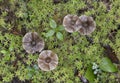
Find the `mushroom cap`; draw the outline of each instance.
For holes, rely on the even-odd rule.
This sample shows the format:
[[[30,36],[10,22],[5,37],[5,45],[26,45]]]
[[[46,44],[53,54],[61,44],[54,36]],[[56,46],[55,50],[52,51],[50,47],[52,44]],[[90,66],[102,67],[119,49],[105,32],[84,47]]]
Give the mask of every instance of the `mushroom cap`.
[[[76,15],[71,15],[69,14],[65,16],[63,20],[63,26],[64,26],[66,31],[70,33],[77,31],[80,29],[76,24],[76,21],[80,18]]]
[[[52,70],[56,68],[58,64],[58,58],[57,54],[56,54],[50,50],[45,50],[41,52],[38,59],[38,65],[40,69],[44,71],[48,71]]]
[[[79,17],[79,21],[78,19],[76,23],[77,25],[77,26],[81,27],[80,28],[78,32],[80,32],[81,35],[89,35],[95,30],[96,26],[96,24],[92,17],[84,15],[83,15]]]
[[[27,32],[23,38],[22,42],[23,44],[23,48],[27,51],[25,52],[30,53],[41,52],[43,50],[44,46],[44,40],[40,37],[38,36],[37,32],[28,32],[28,34]]]

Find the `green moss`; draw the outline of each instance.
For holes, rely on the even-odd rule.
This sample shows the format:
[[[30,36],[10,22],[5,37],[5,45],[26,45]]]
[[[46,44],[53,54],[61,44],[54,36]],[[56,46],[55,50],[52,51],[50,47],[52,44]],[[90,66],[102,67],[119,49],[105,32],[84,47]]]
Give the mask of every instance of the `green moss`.
[[[115,40],[115,42],[113,42],[108,38],[108,34],[112,30],[117,29],[120,22],[120,7],[119,5],[120,1],[118,0],[110,0],[112,1],[111,5],[112,5],[111,11],[107,11],[106,5],[101,1],[92,0],[87,2],[87,5],[85,1],[86,0],[68,0],[68,2],[64,3],[63,1],[57,4],[55,4],[50,0],[11,0],[6,3],[6,0],[0,0],[1,4],[0,5],[0,82],[4,83],[9,82],[11,82],[14,77],[18,77],[21,81],[29,80],[33,83],[46,83],[50,79],[54,81],[51,83],[78,83],[81,81],[76,77],[74,75],[74,69],[76,68],[80,70],[79,72],[83,75],[85,75],[86,71],[86,70],[91,63],[95,62],[99,64],[101,60],[101,57],[105,57],[103,52],[104,50],[99,43],[101,42],[105,44],[110,44],[110,45],[114,50],[119,59],[120,59],[120,30],[116,33]],[[93,16],[96,22],[96,30],[89,36],[93,39],[94,43],[94,44],[89,43],[85,36],[79,35],[79,33],[75,33],[71,34],[68,33],[64,30],[62,33],[64,37],[63,41],[58,40],[54,35],[50,38],[45,37],[45,34],[50,30],[51,30],[49,22],[51,18],[52,19],[56,21],[58,25],[62,25],[62,21],[64,16],[68,14],[76,14],[80,16],[80,15],[85,14],[91,16]],[[22,42],[23,34],[20,30],[25,27],[27,32],[32,31],[36,31],[39,35],[43,37],[45,41],[45,50],[50,49],[48,50],[53,50],[58,56],[59,60],[59,64],[55,70],[53,71],[48,72],[44,72],[39,69],[37,69],[37,59],[39,55],[38,53],[36,54],[27,54],[23,48],[22,46]],[[117,76],[112,73],[110,73],[102,72],[101,76],[99,78],[102,80],[95,79],[95,83],[106,83],[108,79],[110,83],[115,83],[115,77]],[[85,8],[87,8],[87,10],[83,11],[79,11]]]

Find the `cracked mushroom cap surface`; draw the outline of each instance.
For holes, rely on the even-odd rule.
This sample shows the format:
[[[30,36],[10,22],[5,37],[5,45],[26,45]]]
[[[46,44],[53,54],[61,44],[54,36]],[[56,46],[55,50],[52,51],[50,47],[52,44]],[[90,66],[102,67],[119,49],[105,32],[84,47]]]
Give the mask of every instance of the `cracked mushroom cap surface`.
[[[23,48],[27,51],[25,52],[30,53],[41,52],[43,50],[44,46],[44,40],[40,37],[38,36],[37,32],[28,32],[28,34],[27,32],[23,38],[22,42],[23,44]]]
[[[45,50],[41,52],[38,59],[38,65],[40,69],[44,71],[48,71],[52,70],[56,68],[58,64],[58,58],[57,54],[56,54],[50,50]]]
[[[83,15],[79,17],[79,20],[77,20],[77,23],[80,28],[78,32],[80,32],[81,35],[89,35],[95,30],[96,26],[96,24],[92,17],[84,15]]]
[[[79,30],[79,26],[77,26],[76,21],[80,18],[76,15],[71,15],[69,14],[65,16],[63,20],[63,26],[64,26],[66,31],[70,33],[74,32]]]

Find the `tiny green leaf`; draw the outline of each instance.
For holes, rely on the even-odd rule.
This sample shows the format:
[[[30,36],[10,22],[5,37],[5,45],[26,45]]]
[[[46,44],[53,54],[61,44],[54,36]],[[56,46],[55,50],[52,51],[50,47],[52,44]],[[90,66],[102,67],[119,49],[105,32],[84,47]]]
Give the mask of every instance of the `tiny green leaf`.
[[[50,22],[50,27],[52,28],[56,28],[57,26],[56,22],[55,21],[51,19]]]
[[[46,33],[46,37],[50,37],[54,35],[55,31],[54,30],[50,30]]]
[[[57,28],[61,31],[64,30],[64,26],[61,25]]]
[[[4,54],[8,53],[7,52],[6,50],[1,50],[0,52]]]
[[[58,31],[56,35],[59,40],[63,40],[63,34],[59,32]]]
[[[118,70],[114,64],[113,64],[109,58],[106,57],[102,59],[100,65],[100,69],[107,72],[116,72]]]
[[[89,83],[93,83],[95,78],[95,76],[92,69],[92,68],[91,64],[87,69],[86,74],[85,72],[85,77],[91,82]]]

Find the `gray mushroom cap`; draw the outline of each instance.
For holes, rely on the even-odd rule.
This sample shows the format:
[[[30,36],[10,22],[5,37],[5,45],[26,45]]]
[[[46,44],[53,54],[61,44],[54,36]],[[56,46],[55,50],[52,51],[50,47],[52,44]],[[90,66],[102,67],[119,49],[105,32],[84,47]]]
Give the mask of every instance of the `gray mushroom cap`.
[[[38,59],[38,65],[40,69],[44,71],[48,71],[52,70],[56,68],[58,64],[58,59],[57,54],[56,54],[50,50],[45,50],[41,52]]]
[[[80,18],[76,15],[71,15],[69,14],[65,16],[63,20],[63,26],[64,26],[66,31],[70,33],[74,32],[79,30],[79,28],[76,23],[76,21]]]
[[[23,38],[22,42],[23,44],[23,48],[27,51],[25,52],[30,53],[41,52],[43,50],[44,46],[44,40],[40,37],[38,36],[37,32],[28,32],[28,34],[27,32]]]
[[[96,24],[92,17],[84,15],[83,15],[78,18],[80,19],[76,21],[78,22],[76,22],[79,27],[80,28],[78,32],[80,32],[81,35],[89,35],[95,30],[96,26]]]

